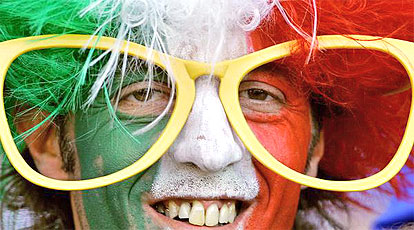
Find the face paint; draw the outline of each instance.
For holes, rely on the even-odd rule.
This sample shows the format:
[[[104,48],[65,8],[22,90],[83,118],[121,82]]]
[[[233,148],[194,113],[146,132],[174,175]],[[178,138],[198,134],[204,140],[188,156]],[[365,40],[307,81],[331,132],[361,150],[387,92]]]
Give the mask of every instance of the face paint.
[[[283,163],[291,168],[304,173],[311,137],[311,129],[310,108],[305,96],[298,93],[296,89],[291,88],[287,79],[282,73],[275,71],[271,72],[260,69],[252,74],[245,80],[261,82],[277,88],[284,94],[286,100],[286,104],[281,106],[278,112],[270,116],[263,116],[259,113],[253,112],[246,115],[248,123],[258,139],[268,151]],[[254,161],[260,186],[260,191],[257,200],[257,205],[248,223],[248,229],[291,229],[295,218],[300,191],[300,187],[298,184],[291,182],[272,172],[256,161]]]
[[[112,226],[117,227],[154,229],[168,227],[180,229],[182,225],[159,214],[150,206],[156,201],[183,198],[206,202],[225,199],[242,201],[245,208],[238,214],[236,223],[227,228],[237,227],[248,229],[265,229],[284,226],[290,228],[294,219],[300,190],[299,186],[284,179],[255,162],[256,174],[249,155],[230,128],[217,94],[218,83],[212,78],[198,78],[196,87],[197,93],[195,104],[185,127],[170,150],[159,165],[154,166],[146,172],[120,183],[104,188],[82,192],[82,198],[88,223],[92,228]],[[123,114],[117,114],[123,126],[113,121],[104,98],[98,99],[86,113],[76,113],[76,129],[78,152],[82,178],[91,178],[108,174],[124,168],[138,159],[155,141],[159,133],[165,126],[167,118],[156,127],[135,140],[129,135],[151,122],[154,117],[149,116],[135,117]],[[269,85],[280,90],[287,103],[277,108],[278,112],[270,115],[252,112],[245,113],[248,123],[262,144],[278,159],[290,167],[300,171],[304,171],[311,135],[310,109],[306,99],[295,91],[281,73],[267,71],[260,69],[251,73],[245,80]],[[133,83],[124,87],[127,92]],[[216,157],[230,155],[220,160]],[[204,164],[212,160],[218,160],[210,164]],[[198,167],[190,166],[185,163],[192,163]],[[214,126],[210,125],[210,120],[214,120]],[[123,105],[122,99],[119,104],[123,109]],[[194,149],[199,144],[200,149]]]
[[[265,229],[283,226],[290,228],[294,219],[300,190],[299,186],[282,178],[255,162],[256,172],[255,177],[250,157],[228,125],[224,111],[219,113],[215,106],[222,109],[216,91],[218,85],[207,78],[201,78],[197,80],[197,98],[187,124],[182,133],[160,164],[137,176],[117,184],[103,188],[82,192],[82,198],[88,224],[93,228],[111,226],[116,227],[154,229],[166,227],[180,228],[180,224],[156,213],[148,204],[156,200],[167,200],[182,197],[200,200],[239,199],[249,206],[237,216],[237,226],[247,229]],[[108,174],[128,166],[140,157],[156,139],[160,131],[165,125],[166,119],[155,128],[134,140],[113,120],[103,99],[97,101],[86,113],[77,113],[76,118],[77,149],[81,167],[82,178],[91,178]],[[268,84],[280,90],[285,97],[286,105],[280,107],[277,113],[267,116],[255,112],[245,113],[248,123],[258,138],[270,152],[288,166],[299,171],[304,171],[311,135],[310,109],[306,99],[289,86],[288,82],[282,74],[271,73],[258,69],[244,80]],[[243,151],[242,157],[218,170],[213,169],[216,165],[195,167],[184,164],[199,158],[206,154],[214,158],[221,154],[226,149],[239,149]],[[133,118],[129,115],[119,114],[118,118],[125,124],[128,131],[132,132],[151,122],[151,117],[137,117]],[[198,152],[191,148],[198,141],[201,147],[215,148],[212,143],[208,144],[205,139],[220,139],[224,145],[210,153],[202,148]],[[217,120],[214,126],[207,125],[209,121],[206,117]],[[228,129],[229,133],[222,136],[216,133]],[[182,134],[189,135],[195,139],[182,138]],[[185,157],[183,162],[177,161],[180,156]],[[176,148],[181,145],[189,149]],[[195,166],[202,163],[194,161]],[[248,185],[251,187],[243,187],[238,185]],[[237,153],[232,150],[227,154]],[[218,118],[211,117],[220,114]],[[233,145],[238,148],[229,148]],[[204,123],[206,128],[202,128]],[[214,156],[215,151],[218,155]]]
[[[167,119],[162,120],[156,127],[135,139],[131,138],[130,133],[143,127],[154,119],[151,117],[133,117],[123,114],[118,114],[118,118],[125,127],[120,127],[121,124],[116,123],[108,111],[107,105],[103,102],[104,98],[98,98],[92,107],[85,112],[79,112],[76,114],[75,126],[77,153],[80,165],[81,179],[93,178],[112,173],[124,168],[139,159],[156,140],[161,130],[165,127]],[[144,229],[146,218],[142,208],[142,199],[143,193],[150,190],[153,178],[157,170],[158,165],[156,164],[143,173],[116,184],[106,187],[82,192],[82,199],[87,221],[89,225],[93,229]]]
[[[160,163],[144,173],[123,182],[105,188],[82,192],[82,197],[87,219],[91,228],[127,228],[150,229],[190,229],[192,225],[174,220],[159,213],[148,205],[160,201],[167,201],[171,199],[201,200],[205,204],[209,202],[223,202],[223,200],[237,200],[246,206],[237,217],[235,223],[221,229],[270,229],[283,226],[287,229],[292,226],[299,196],[299,186],[284,179],[255,162],[256,170],[252,162],[251,157],[235,135],[227,119],[217,95],[217,83],[200,84],[201,77],[197,82],[197,96],[192,112],[184,128],[168,153],[164,155]],[[239,18],[233,18],[233,8],[225,4],[234,4],[239,5],[237,1],[231,2],[211,1],[190,11],[195,14],[170,25],[166,43],[170,54],[181,58],[207,62],[215,62],[240,56],[246,54],[248,50],[246,43],[246,30],[238,26]],[[77,116],[76,124],[77,144],[84,139],[82,146],[78,146],[79,159],[86,153],[94,155],[80,159],[82,176],[92,176],[99,172],[107,173],[124,167],[137,159],[128,153],[145,152],[142,143],[151,144],[157,136],[157,131],[139,137],[141,144],[135,143],[122,131],[122,127],[110,126],[111,118],[106,106],[102,105],[96,114],[88,110],[88,114]],[[310,141],[310,122],[308,106],[304,98],[298,108],[304,108],[300,112],[282,111],[278,119],[284,122],[256,122],[252,119],[249,124],[260,140],[278,156],[285,156],[286,163],[300,170],[305,167],[307,149]],[[87,139],[90,129],[96,129],[100,138]],[[269,77],[265,79],[261,76],[262,81],[267,80],[277,88],[281,82]],[[297,102],[288,93],[284,92],[289,100]],[[107,129],[97,128],[96,124],[102,124]],[[143,126],[145,122],[136,125],[135,130]],[[216,158],[223,155],[224,150],[226,156],[222,159]],[[273,135],[266,135],[267,130]],[[101,118],[93,118],[100,114]],[[133,130],[130,125],[127,130]]]

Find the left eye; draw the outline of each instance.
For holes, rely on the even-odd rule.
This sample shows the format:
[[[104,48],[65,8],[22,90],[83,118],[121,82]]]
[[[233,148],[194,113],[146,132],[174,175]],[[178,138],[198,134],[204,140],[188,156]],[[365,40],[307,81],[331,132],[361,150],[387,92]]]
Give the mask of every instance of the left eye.
[[[250,99],[264,101],[272,100],[272,96],[266,91],[261,89],[250,89],[240,92],[241,96],[246,96]],[[248,95],[243,95],[243,94],[247,94]]]
[[[246,112],[249,111],[267,113],[276,113],[286,104],[286,100],[285,96],[282,91],[275,87],[271,85],[262,82],[254,81],[245,81],[240,84],[239,95],[239,99],[242,110]]]

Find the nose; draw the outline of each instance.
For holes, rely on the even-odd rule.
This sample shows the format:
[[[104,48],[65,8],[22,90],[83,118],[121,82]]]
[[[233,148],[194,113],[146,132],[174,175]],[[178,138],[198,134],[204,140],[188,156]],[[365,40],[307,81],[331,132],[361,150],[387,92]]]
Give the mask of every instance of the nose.
[[[196,80],[196,98],[192,110],[184,127],[175,142],[170,149],[170,153],[177,162],[184,163],[191,163],[197,166],[203,171],[214,172],[219,171],[231,164],[242,160],[242,148],[240,143],[233,131],[228,121],[220,100],[218,96],[218,90],[219,82],[216,78],[208,76],[202,76]]]

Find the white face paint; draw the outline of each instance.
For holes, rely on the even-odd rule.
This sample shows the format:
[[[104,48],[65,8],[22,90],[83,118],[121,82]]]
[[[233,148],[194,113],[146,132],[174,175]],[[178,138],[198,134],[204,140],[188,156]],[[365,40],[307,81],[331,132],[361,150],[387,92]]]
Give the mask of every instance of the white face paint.
[[[232,223],[241,207],[236,207],[236,202],[252,201],[259,194],[259,185],[250,155],[232,130],[218,96],[219,81],[213,76],[203,76],[196,80],[196,98],[187,122],[179,136],[166,154],[162,157],[159,168],[151,188],[150,194],[158,203],[151,205],[159,212],[175,219],[177,208],[172,203],[183,197],[179,203],[191,202],[191,200],[199,200],[203,202],[203,207],[194,203],[189,216],[200,211],[206,209],[206,215],[198,213],[195,218],[189,217],[189,223],[197,225],[205,225],[197,222],[199,218],[206,220],[206,226],[213,226],[218,224],[215,216],[220,208],[220,214],[228,206],[228,213],[223,215],[226,220],[222,224]],[[207,1],[195,0],[120,0],[114,2],[122,5],[121,11],[115,15],[121,17],[120,28],[116,37],[120,40],[140,41],[146,46],[180,58],[211,63],[238,57],[247,53],[247,31],[253,30],[267,14],[274,5],[267,0],[211,0]],[[113,51],[105,69],[94,84],[89,101],[92,101],[102,87],[103,82],[111,82],[121,56]],[[106,6],[112,6],[113,0],[102,0],[99,8],[101,13],[106,11]],[[238,227],[242,228],[249,212],[247,209],[239,219]],[[164,207],[168,202],[168,209],[159,211],[158,207]],[[255,206],[252,202],[242,202],[249,203],[249,211]],[[159,216],[154,218],[154,222],[160,219]],[[210,204],[213,208],[209,213]],[[138,30],[140,34],[133,34]]]
[[[261,173],[256,174],[250,155],[238,139],[228,121],[218,96],[219,81],[213,76],[202,76],[196,80],[196,97],[192,110],[182,131],[170,149],[162,158],[148,197],[146,193],[142,195],[143,207],[150,221],[164,229],[188,229],[189,225],[171,219],[177,218],[178,207],[186,212],[181,219],[188,220],[190,224],[203,226],[206,220],[205,226],[217,226],[218,207],[221,215],[226,210],[225,219],[219,224],[236,223],[227,227],[233,229],[242,229],[255,211],[255,219],[260,225],[261,219],[256,217],[263,214],[269,206],[275,206],[274,210],[284,206],[278,197],[267,202],[273,195],[268,191],[271,186],[267,186]],[[122,21],[117,37],[120,40],[138,41],[147,46],[180,58],[211,63],[238,57],[247,53],[249,48],[247,44],[247,31],[253,30],[273,6],[268,0],[211,0],[207,1],[195,0],[115,0],[124,4],[120,14]],[[111,55],[112,65],[108,63],[108,73],[117,68],[119,53],[114,51]],[[98,77],[97,83],[110,81],[111,74],[103,74]],[[279,188],[286,189],[286,183],[280,183],[281,185],[274,190],[281,195]],[[95,84],[96,92],[101,89],[101,84]],[[259,192],[259,181],[265,184]],[[142,10],[127,6],[143,6]],[[281,218],[287,215],[282,209]],[[112,0],[100,0],[109,4]],[[187,208],[192,201],[191,211]],[[276,178],[275,183],[282,181]],[[271,218],[277,216],[268,214]],[[134,34],[138,30],[140,34]]]
[[[152,185],[151,194],[155,199],[164,199],[185,198],[210,200],[215,199],[253,200],[259,192],[259,187],[251,157],[230,126],[218,95],[219,81],[213,76],[202,76],[196,80],[196,97],[192,110],[182,131],[169,151],[161,160],[159,171]],[[247,53],[246,31],[237,25],[237,20],[230,20],[228,12],[233,9],[220,10],[220,6],[227,5],[220,1],[213,1],[192,10],[209,11],[210,15],[201,11],[199,15],[205,17],[191,18],[196,22],[182,22],[174,28],[174,36],[170,36],[167,42],[170,54],[181,58],[213,63],[227,59],[238,57]],[[212,26],[206,27],[197,25],[204,25],[209,19]],[[226,20],[217,22],[217,18]]]
[[[208,172],[214,172],[219,171],[231,164],[240,161],[242,157],[242,147],[237,144],[234,137],[219,99],[217,89],[219,82],[215,79],[208,76],[204,76],[196,81],[196,99],[193,106],[193,111],[190,115],[185,126],[177,140],[170,150],[173,157],[177,162],[185,163],[188,162],[193,164],[202,170]]]
[[[184,128],[168,153],[162,158],[160,170],[153,185],[152,192],[156,198],[171,197],[214,198],[237,198],[245,200],[253,199],[257,195],[259,187],[256,178],[250,155],[241,144],[228,122],[217,93],[218,82],[215,78],[211,78],[207,76],[203,76],[196,81],[196,99],[192,111]]]

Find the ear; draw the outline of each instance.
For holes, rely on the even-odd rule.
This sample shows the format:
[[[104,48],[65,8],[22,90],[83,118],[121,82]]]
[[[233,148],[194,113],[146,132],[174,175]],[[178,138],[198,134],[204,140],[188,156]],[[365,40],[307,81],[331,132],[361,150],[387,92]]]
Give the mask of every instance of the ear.
[[[39,172],[48,177],[62,180],[66,180],[69,178],[68,173],[63,170],[63,162],[62,160],[59,142],[59,129],[53,122],[48,120],[41,125],[33,132],[24,139],[26,143],[32,158]],[[15,120],[15,126],[19,134],[23,133],[40,124],[49,114],[45,112],[39,112],[36,108],[24,113],[24,116],[19,116]]]
[[[319,162],[323,156],[324,152],[324,135],[323,131],[321,131],[319,139],[319,141],[316,145],[313,151],[312,155],[308,164],[308,168],[306,174],[306,175],[314,177],[318,176],[317,175]]]

